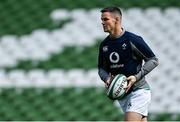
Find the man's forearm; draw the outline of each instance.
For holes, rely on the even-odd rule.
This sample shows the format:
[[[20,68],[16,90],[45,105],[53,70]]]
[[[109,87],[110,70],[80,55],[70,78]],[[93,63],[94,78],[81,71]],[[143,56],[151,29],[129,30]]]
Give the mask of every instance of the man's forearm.
[[[138,81],[142,78],[147,74],[152,71],[155,67],[157,67],[159,63],[157,58],[153,58],[149,60],[145,62],[145,63],[142,67],[140,71],[135,75],[137,81]]]
[[[102,81],[103,79],[104,82],[108,80],[109,76],[108,72],[106,71],[102,68],[98,68],[98,73]]]

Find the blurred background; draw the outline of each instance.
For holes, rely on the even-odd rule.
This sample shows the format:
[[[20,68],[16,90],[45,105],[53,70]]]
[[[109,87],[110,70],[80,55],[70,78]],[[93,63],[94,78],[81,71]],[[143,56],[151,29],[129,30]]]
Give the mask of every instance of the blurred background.
[[[86,0],[0,0],[0,18],[1,22],[0,27],[0,120],[32,120],[36,121],[41,120],[75,120],[79,121],[83,120],[92,121],[106,120],[110,121],[123,120],[123,114],[116,101],[112,101],[107,98],[105,93],[104,86],[97,73],[97,59],[99,43],[107,36],[103,31],[101,27],[100,14],[99,10],[104,7],[115,5],[120,7],[123,12],[123,25],[126,30],[131,31],[142,36],[160,60],[160,65],[146,77],[152,89],[152,102],[149,109],[149,120],[164,121],[180,121],[180,88],[180,58],[179,54],[180,48],[180,0]]]

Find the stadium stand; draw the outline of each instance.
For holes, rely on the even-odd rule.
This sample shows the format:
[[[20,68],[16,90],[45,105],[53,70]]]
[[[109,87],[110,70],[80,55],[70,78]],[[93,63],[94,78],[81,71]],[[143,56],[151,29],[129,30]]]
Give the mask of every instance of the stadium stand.
[[[99,78],[97,72],[96,64],[97,60],[98,46],[101,40],[106,36],[102,31],[101,26],[99,9],[108,5],[121,5],[123,12],[123,24],[126,30],[132,31],[143,36],[146,41],[152,48],[160,59],[160,63],[159,67],[149,74],[147,78],[152,90],[152,103],[150,107],[149,120],[164,121],[180,121],[180,111],[179,107],[180,99],[179,89],[180,83],[180,60],[178,53],[180,46],[180,37],[178,33],[180,30],[180,2],[176,0],[158,0],[160,1],[152,0],[147,1],[143,0],[129,0],[125,1],[121,0],[116,1],[98,0],[84,1],[86,0],[57,0],[59,1],[43,0],[36,1],[28,0],[24,0],[20,3],[15,0],[8,0],[4,1],[0,1],[0,18],[1,22],[0,35],[0,95],[0,120],[13,120],[17,121],[24,120],[32,120],[36,121],[41,120],[68,120],[70,121],[75,120],[80,121],[85,120],[90,121],[94,120],[99,121],[104,120],[123,120],[123,115],[116,101],[109,100],[106,96],[103,84]]]

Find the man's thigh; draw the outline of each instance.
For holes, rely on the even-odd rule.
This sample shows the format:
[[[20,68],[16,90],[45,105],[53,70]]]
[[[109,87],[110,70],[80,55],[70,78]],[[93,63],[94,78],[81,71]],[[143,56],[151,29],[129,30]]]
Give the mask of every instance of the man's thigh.
[[[134,112],[126,112],[125,115],[125,121],[130,122],[130,121],[143,122],[147,122],[147,117],[141,115],[141,114]]]

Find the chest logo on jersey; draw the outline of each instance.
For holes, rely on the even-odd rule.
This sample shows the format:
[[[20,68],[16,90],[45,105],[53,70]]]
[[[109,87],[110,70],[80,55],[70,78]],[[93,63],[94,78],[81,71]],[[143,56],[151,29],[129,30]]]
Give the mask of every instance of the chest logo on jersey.
[[[118,63],[120,58],[118,53],[116,52],[112,52],[109,57],[110,61],[113,63]]]
[[[122,46],[122,49],[125,50],[127,46],[125,42]]]
[[[103,48],[103,52],[107,52],[108,50],[108,46],[104,46]]]

